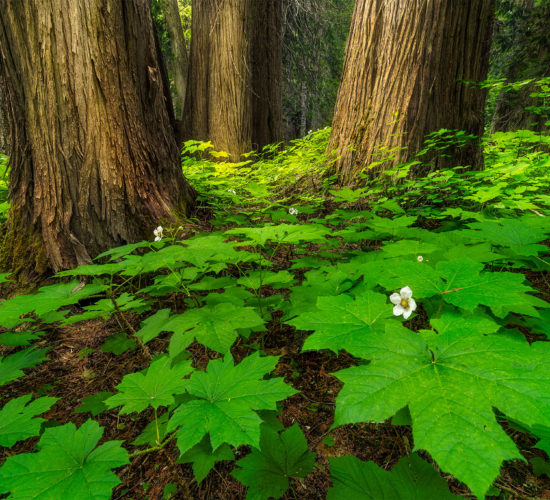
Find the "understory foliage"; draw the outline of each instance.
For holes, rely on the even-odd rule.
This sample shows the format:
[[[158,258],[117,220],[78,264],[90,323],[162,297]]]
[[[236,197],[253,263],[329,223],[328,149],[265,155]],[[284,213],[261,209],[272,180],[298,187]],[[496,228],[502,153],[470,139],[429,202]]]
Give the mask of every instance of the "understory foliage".
[[[218,461],[234,461],[233,476],[248,487],[247,499],[277,498],[320,465],[306,433],[297,423],[285,429],[278,418],[286,401],[300,393],[290,377],[281,377],[277,367],[286,351],[267,347],[274,330],[284,327],[303,352],[320,352],[331,360],[347,353],[348,364],[333,373],[341,388],[335,400],[333,430],[343,425],[392,424],[397,432],[412,426],[411,452],[389,470],[351,455],[330,457],[324,470],[332,483],[327,498],[456,498],[440,473],[464,483],[477,498],[498,494],[498,476],[505,461],[525,460],[509,429],[531,434],[536,447],[550,454],[550,311],[544,295],[548,290],[550,220],[549,201],[550,137],[526,131],[493,134],[486,143],[486,171],[470,173],[459,167],[412,181],[405,174],[413,163],[386,174],[393,182],[373,181],[358,189],[336,188],[322,175],[332,161],[323,155],[329,130],[315,132],[283,149],[274,146],[237,164],[224,161],[227,155],[212,150],[210,144],[191,141],[185,144],[182,162],[185,175],[202,194],[201,209],[211,210],[212,229],[181,239],[181,227],[151,228],[151,240],[115,248],[97,257],[96,263],[58,274],[58,282],[0,303],[0,384],[8,387],[47,361],[57,330],[86,321],[116,318],[121,328],[109,337],[101,349],[116,358],[131,349],[149,361],[108,391],[85,397],[76,411],[91,417],[81,425],[48,421],[47,411],[64,400],[32,393],[13,398],[3,390],[0,413],[0,446],[11,448],[24,440],[35,438],[35,452],[12,454],[0,467],[0,492],[15,498],[55,498],[108,499],[119,482],[116,471],[135,457],[177,443],[180,463],[191,463],[196,480],[201,482]],[[150,415],[150,422],[134,442],[100,441],[104,431],[96,419],[103,412]],[[198,344],[208,348],[209,362],[198,367],[190,357],[190,347]],[[441,130],[426,147],[437,148],[455,132]]]

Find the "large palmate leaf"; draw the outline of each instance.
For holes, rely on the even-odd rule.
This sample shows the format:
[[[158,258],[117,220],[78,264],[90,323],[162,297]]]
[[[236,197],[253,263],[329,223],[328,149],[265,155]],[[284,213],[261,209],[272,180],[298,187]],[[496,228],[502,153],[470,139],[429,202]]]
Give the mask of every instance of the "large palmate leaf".
[[[236,463],[242,469],[236,469],[231,474],[248,487],[246,500],[266,500],[270,498],[279,498],[285,493],[289,486],[289,477],[306,477],[313,469],[315,458],[315,454],[308,451],[307,442],[297,423],[280,434],[267,425],[262,426],[260,445],[259,449],[252,449],[251,453]]]
[[[327,500],[395,500],[399,499],[408,500],[448,500],[461,498],[450,493],[445,480],[437,473],[435,469],[416,454],[401,459],[390,472],[379,467],[373,462],[364,462],[353,456],[347,456],[335,458],[329,458],[333,487],[329,489]]]
[[[286,304],[286,317],[292,317],[298,314],[316,310],[316,304],[318,296],[331,296],[340,294],[348,290],[353,284],[353,278],[347,273],[338,269],[334,266],[326,266],[321,269],[315,269],[305,273],[305,278],[301,285],[292,288],[289,300]]]
[[[141,412],[150,405],[155,409],[161,406],[168,406],[174,403],[174,394],[184,393],[188,380],[183,380],[184,376],[188,375],[192,370],[190,362],[181,362],[171,368],[171,358],[164,356],[154,361],[145,371],[125,375],[120,384],[116,386],[119,392],[104,401],[108,408],[115,408],[122,405],[121,413]]]
[[[537,243],[546,239],[549,232],[550,228],[546,228],[533,226],[527,223],[530,218],[524,220],[516,218],[512,219],[506,219],[502,218],[495,221],[486,221],[474,223],[468,225],[474,230],[466,233],[471,237],[476,238],[484,241],[488,241],[495,245],[509,248],[515,254],[519,256],[532,256],[537,254],[542,251],[548,251],[548,247]]]
[[[481,272],[483,264],[473,261],[468,258],[463,258],[450,261],[439,262],[435,269],[427,265],[420,265],[409,261],[385,263],[386,274],[377,281],[383,286],[389,289],[397,289],[407,285],[412,289],[415,298],[423,298],[441,294],[445,301],[458,307],[472,311],[479,305],[487,305],[496,316],[503,317],[512,312],[534,316],[539,316],[535,307],[548,307],[547,303],[536,297],[527,293],[534,290],[524,284],[525,277],[521,274],[505,272]]]
[[[46,355],[45,355],[48,349],[37,349],[29,348],[0,359],[0,386],[3,385],[24,375],[23,370],[34,366],[48,359]]]
[[[88,420],[77,430],[74,424],[70,423],[57,427],[46,429],[38,444],[39,452],[22,454],[9,457],[0,469],[0,493],[12,493],[10,498],[48,500],[65,498],[75,500],[101,500],[111,498],[112,489],[121,482],[111,469],[130,463],[127,452],[121,446],[121,441],[109,441],[96,448],[104,430],[94,421]]]
[[[237,330],[241,328],[250,328],[263,326],[264,320],[250,307],[240,306],[227,302],[188,310],[182,314],[175,315],[164,325],[163,330],[174,332],[170,342],[170,356],[174,358],[191,344],[194,339],[213,350],[223,353],[227,353],[239,334]]]
[[[19,295],[13,298],[0,303],[0,326],[10,328],[29,320],[20,318],[20,316],[26,314],[34,312],[38,317],[64,306],[75,304],[82,299],[101,292],[105,286],[98,284],[91,284],[81,287],[79,281],[73,281],[69,283],[63,283],[42,287],[37,294]]]
[[[44,420],[43,418],[36,418],[36,416],[41,414],[48,410],[57,400],[57,398],[49,397],[38,398],[30,403],[29,402],[33,394],[29,394],[13,399],[6,403],[0,411],[0,446],[11,447],[18,441],[26,439],[30,437],[39,435],[41,425]]]
[[[394,415],[402,408],[408,405],[412,419],[415,448],[428,450],[441,468],[467,484],[477,496],[482,497],[496,476],[503,461],[522,457],[516,447],[496,421],[493,408],[497,409],[509,417],[531,426],[536,424],[549,426],[550,422],[550,343],[536,343],[531,346],[520,337],[499,335],[481,335],[477,332],[459,331],[420,336],[404,328],[388,325],[384,334],[373,332],[368,336],[370,343],[369,365],[348,368],[337,373],[337,377],[345,383],[337,399],[335,421],[337,425],[369,421],[381,422]]]
[[[210,361],[206,372],[195,372],[188,381],[187,392],[196,399],[183,404],[176,409],[168,427],[169,432],[179,427],[177,435],[180,452],[184,453],[202,440],[206,433],[210,435],[212,449],[216,449],[225,442],[235,447],[244,444],[259,446],[261,418],[252,410],[276,410],[276,402],[285,399],[296,392],[279,378],[266,380],[261,379],[275,368],[279,357],[260,357],[258,353],[247,357],[239,365],[234,365],[230,357]]]
[[[348,295],[340,295],[329,297],[318,297],[316,311],[306,312],[287,322],[300,330],[315,330],[314,334],[307,338],[303,348],[305,350],[329,349],[335,352],[344,349],[353,355],[361,357],[366,354],[365,345],[369,346],[368,335],[374,331],[384,331],[385,324],[393,315],[392,306],[384,295],[369,290],[364,294],[354,299]]]
[[[525,278],[522,274],[505,272],[480,272],[483,267],[481,263],[476,263],[466,258],[446,262],[440,262],[437,267],[446,283],[443,293],[444,300],[458,307],[471,311],[480,304],[488,306],[495,315],[502,318],[511,312],[535,316],[539,316],[534,306],[541,307],[548,307],[547,303],[540,299],[527,293],[534,290],[524,284]]]
[[[229,235],[242,235],[249,239],[244,244],[264,245],[268,240],[277,243],[286,243],[295,244],[306,241],[311,242],[320,242],[324,241],[326,236],[330,233],[330,229],[322,225],[316,224],[304,224],[300,225],[282,224],[277,225],[256,227],[250,228],[234,228],[225,232]]]

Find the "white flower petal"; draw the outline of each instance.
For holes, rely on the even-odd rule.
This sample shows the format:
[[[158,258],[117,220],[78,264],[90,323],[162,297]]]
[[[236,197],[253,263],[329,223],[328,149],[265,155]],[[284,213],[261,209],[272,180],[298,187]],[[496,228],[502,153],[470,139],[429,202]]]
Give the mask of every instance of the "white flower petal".
[[[412,297],[412,293],[413,293],[410,287],[406,286],[400,290],[400,296],[405,299],[409,299]]]
[[[392,303],[396,305],[401,303],[401,295],[398,293],[393,293],[389,298]]]
[[[403,318],[407,320],[412,313],[412,310],[409,308],[405,310],[404,310],[403,314]]]
[[[419,262],[423,262],[424,259],[423,256],[419,255],[418,257],[417,255],[417,261]]]
[[[410,298],[409,301],[409,308],[411,312],[416,310],[417,306],[417,305],[414,299]]]
[[[155,241],[161,241],[162,238],[160,236],[156,236],[154,240]]]
[[[405,313],[405,309],[399,304],[398,304],[393,307],[393,314],[396,316],[398,316]]]

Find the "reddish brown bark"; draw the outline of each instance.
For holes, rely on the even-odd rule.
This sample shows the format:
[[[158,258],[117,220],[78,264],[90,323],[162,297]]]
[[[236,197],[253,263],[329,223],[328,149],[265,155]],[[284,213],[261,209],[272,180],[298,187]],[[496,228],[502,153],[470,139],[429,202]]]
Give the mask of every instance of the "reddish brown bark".
[[[239,160],[241,154],[281,139],[282,128],[281,80],[282,76],[281,55],[282,0],[193,0],[192,33],[189,78],[187,92],[183,131],[186,138],[212,141],[216,149],[228,152],[234,160]]]
[[[6,83],[11,140],[10,210],[2,253],[3,266],[19,272],[25,267],[27,271],[59,270],[87,262],[98,253],[116,245],[152,237],[152,230],[162,220],[175,220],[176,215],[190,208],[194,193],[181,174],[169,98],[159,59],[148,0],[92,0],[85,2],[50,0],[45,7],[43,0],[3,0],[0,12],[0,72]]]
[[[469,86],[463,81],[483,81],[487,73],[494,0],[357,0],[348,41],[346,60],[336,105],[331,138],[328,149],[341,156],[335,165],[344,183],[354,183],[359,172],[372,163],[391,156],[391,159],[371,171],[373,176],[382,169],[410,159],[421,149],[426,135],[441,128],[464,130],[479,137],[483,134],[484,91]],[[470,165],[476,168],[482,168],[482,153],[477,141],[466,147],[455,150],[451,158],[434,158],[432,168],[440,168],[452,165]]]

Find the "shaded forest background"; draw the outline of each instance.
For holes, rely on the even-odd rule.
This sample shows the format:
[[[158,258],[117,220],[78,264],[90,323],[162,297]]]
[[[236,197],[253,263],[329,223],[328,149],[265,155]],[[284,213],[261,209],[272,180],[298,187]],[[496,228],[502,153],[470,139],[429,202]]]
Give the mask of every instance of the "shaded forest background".
[[[354,0],[284,0],[283,19],[283,131],[285,141],[305,136],[309,131],[323,128],[331,125],[345,54],[345,50],[354,4]],[[550,76],[550,3],[546,1],[524,0],[497,0],[488,81],[495,83],[488,96],[486,122],[489,131],[505,131],[520,128],[543,127],[540,116],[525,109],[534,100],[528,96],[532,90],[528,85],[514,89],[504,88],[498,82],[518,82],[529,79]],[[175,69],[177,57],[173,50],[162,0],[152,0],[152,9],[163,52],[170,76],[172,95],[177,117],[182,115],[182,105],[177,93]],[[184,35],[188,50],[191,38],[191,0],[177,0]]]

